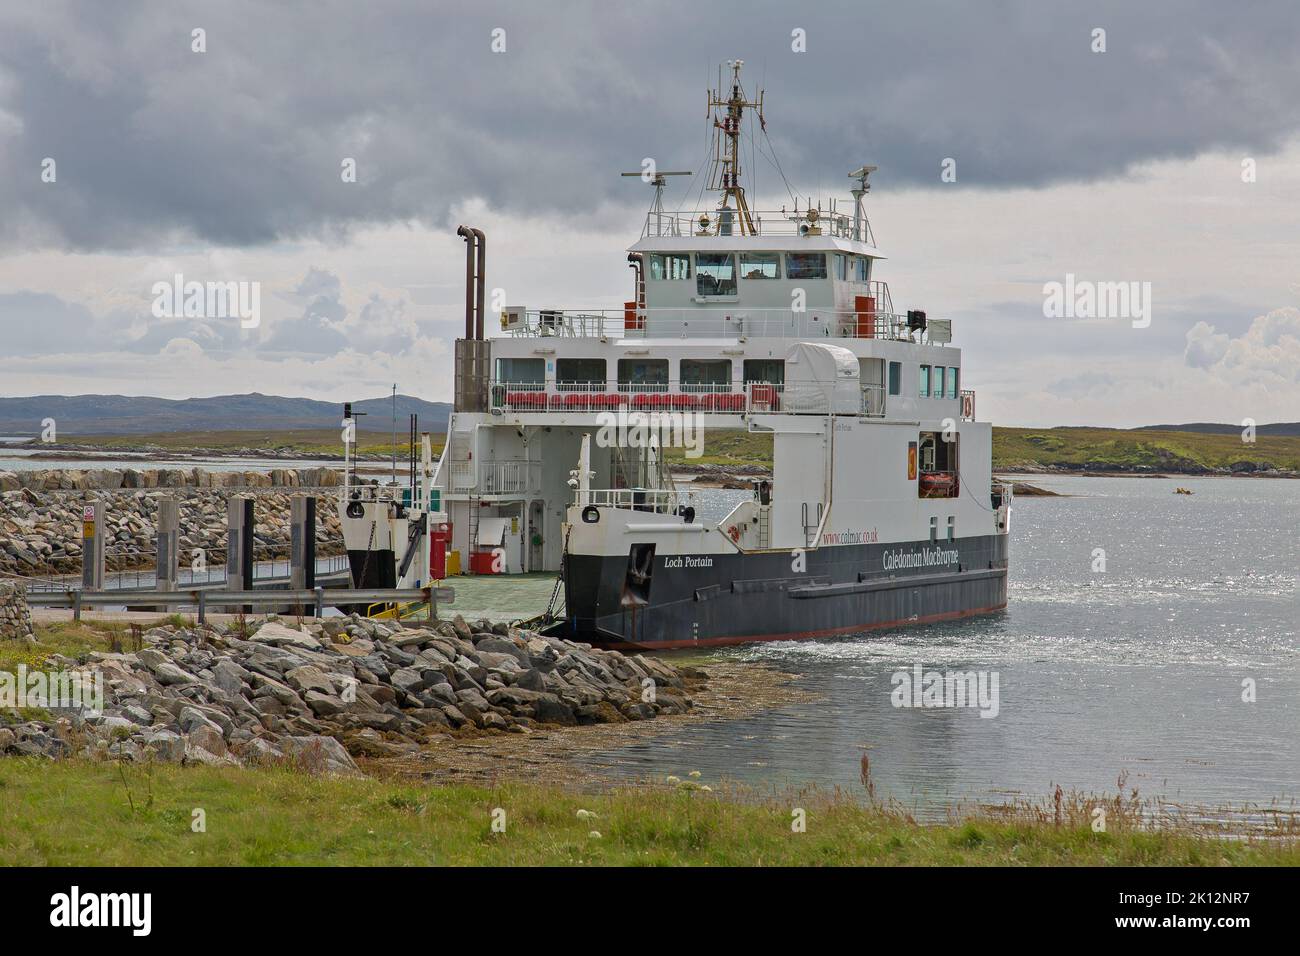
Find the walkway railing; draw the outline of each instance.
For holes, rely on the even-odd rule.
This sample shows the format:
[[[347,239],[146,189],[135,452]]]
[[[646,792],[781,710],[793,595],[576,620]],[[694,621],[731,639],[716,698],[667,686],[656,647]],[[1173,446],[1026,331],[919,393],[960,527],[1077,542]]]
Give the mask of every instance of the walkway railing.
[[[855,222],[854,214],[825,210],[818,211],[815,220],[809,221],[807,210],[751,210],[750,217],[756,234],[762,236],[806,236],[812,234],[860,241],[875,245],[866,217]],[[704,235],[740,236],[740,223],[735,210],[720,210],[716,208],[676,212],[651,212],[647,214],[643,237],[686,237]]]
[[[713,338],[732,340],[743,338],[773,338],[789,340],[826,339],[878,339],[928,343],[928,330],[910,330],[906,315],[878,310],[849,311],[815,308],[797,312],[789,309],[755,309],[721,305],[696,308],[652,308],[571,312],[552,310],[509,310],[509,323],[503,325],[503,334],[514,337],[546,337],[650,339]]]
[[[664,514],[673,512],[679,504],[679,497],[676,491],[659,489],[594,489],[586,492],[577,492],[577,503],[582,506],[589,505],[600,507],[609,507]]]
[[[156,585],[156,551],[131,552],[131,557],[141,559],[145,566],[114,570],[109,558],[112,553],[106,554],[105,591],[135,591]],[[226,581],[227,568],[224,549],[211,548],[205,550],[204,560],[197,569],[192,560],[182,562],[177,572],[179,587],[218,586]],[[288,580],[290,574],[291,559],[279,556],[286,548],[267,549],[257,548],[254,553],[267,555],[254,560],[254,581]],[[66,592],[81,589],[81,574],[48,574],[26,578],[28,593]],[[316,558],[316,575],[331,575],[350,570],[347,554]]]
[[[450,603],[454,601],[454,589],[438,587],[391,589],[327,589],[319,587],[309,590],[178,591],[96,592],[64,592],[28,593],[27,600],[31,606],[72,609],[78,620],[84,607],[152,606],[193,607],[197,609],[199,623],[204,623],[207,609],[219,607],[299,607],[321,617],[326,606],[386,604],[411,601],[428,602],[430,620],[435,619],[437,602]]]
[[[648,383],[492,383],[491,388],[491,408],[507,412],[527,413],[531,412],[572,413],[617,411],[656,412],[684,412],[738,415],[753,413],[828,414],[835,392],[833,386],[820,383],[768,383],[756,382],[717,384],[663,381]],[[855,411],[867,417],[884,417],[886,405],[886,394],[884,385],[862,385],[860,406],[845,409],[836,402],[837,411]],[[452,464],[453,489],[463,491],[475,487],[474,482],[481,480],[476,469],[492,463],[456,462]],[[513,462],[506,465],[540,467],[540,463]],[[508,486],[513,476],[509,472],[502,474],[500,480]],[[534,480],[530,472],[526,479]]]
[[[541,493],[541,462],[517,460],[450,461],[451,489],[453,493],[475,492],[484,495]]]

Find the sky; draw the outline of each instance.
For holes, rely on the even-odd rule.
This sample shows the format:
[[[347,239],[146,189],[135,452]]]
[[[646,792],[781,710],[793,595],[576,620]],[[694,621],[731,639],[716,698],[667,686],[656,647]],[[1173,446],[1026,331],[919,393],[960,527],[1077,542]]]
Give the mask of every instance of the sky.
[[[651,190],[623,176],[651,157],[660,168],[697,171],[669,188],[665,205],[694,207],[710,142],[705,95],[723,61],[742,57],[747,89],[765,88],[766,141],[780,168],[758,153],[746,167],[751,206],[770,209],[797,197],[846,197],[849,169],[877,164],[867,207],[895,305],[951,320],[979,417],[1010,425],[1300,421],[1300,73],[1300,11],[1293,3],[835,2],[449,3],[375,2],[44,2],[0,6],[0,395],[123,393],[178,398],[253,391],[339,401],[400,391],[433,401],[450,400],[452,342],[463,327],[464,245],[454,231],[464,221],[488,234],[488,286],[499,301],[536,308],[619,308],[632,289],[624,249],[638,239]],[[158,315],[155,285],[184,280],[258,283],[261,321]],[[1149,324],[1125,316],[1045,314],[1045,286],[1079,282],[1150,284]]]

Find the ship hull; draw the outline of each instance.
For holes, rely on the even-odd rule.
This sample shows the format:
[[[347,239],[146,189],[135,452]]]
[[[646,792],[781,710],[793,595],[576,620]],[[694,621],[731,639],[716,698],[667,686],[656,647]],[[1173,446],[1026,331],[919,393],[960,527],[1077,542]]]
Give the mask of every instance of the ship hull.
[[[722,646],[764,641],[817,638],[994,613],[1005,608],[1007,599],[1007,535],[991,535],[950,541],[847,545],[811,550],[795,556],[786,551],[713,555],[667,555],[656,558],[644,604],[627,598],[627,556],[567,555],[565,564],[566,618],[549,632],[607,648],[642,650]]]

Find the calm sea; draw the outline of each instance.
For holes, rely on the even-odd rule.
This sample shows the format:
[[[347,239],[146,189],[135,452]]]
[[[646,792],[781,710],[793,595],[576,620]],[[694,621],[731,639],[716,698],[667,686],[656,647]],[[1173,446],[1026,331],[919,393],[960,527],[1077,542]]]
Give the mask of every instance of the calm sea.
[[[867,753],[878,795],[899,799],[925,813],[958,802],[1046,797],[1054,789],[1115,793],[1120,777],[1145,796],[1204,806],[1295,801],[1300,785],[1300,482],[1286,480],[1033,477],[1034,483],[1072,497],[1016,499],[1012,525],[1012,565],[1007,612],[989,618],[818,641],[761,644],[719,652],[721,657],[781,667],[823,700],[773,711],[748,719],[697,725],[623,749],[589,755],[590,764],[630,778],[701,770],[705,782],[725,779],[778,789],[811,784],[860,792],[860,760]],[[895,674],[918,664],[928,671],[981,671],[998,677],[997,716],[982,718],[978,709],[894,707]],[[697,504],[703,514],[723,513],[744,493],[700,491]],[[1254,682],[1255,702],[1243,702],[1244,682]],[[1105,571],[1097,571],[1096,549],[1105,549]],[[1195,492],[1191,497],[1172,493],[1179,484]]]

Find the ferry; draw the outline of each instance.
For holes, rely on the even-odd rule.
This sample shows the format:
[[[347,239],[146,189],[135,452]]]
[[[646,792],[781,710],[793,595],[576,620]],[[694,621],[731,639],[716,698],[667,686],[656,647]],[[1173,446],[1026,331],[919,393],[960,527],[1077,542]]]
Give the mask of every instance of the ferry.
[[[668,177],[691,175],[648,168],[637,174],[655,191],[640,237],[627,251],[633,289],[621,308],[603,311],[507,306],[499,312],[496,335],[485,335],[486,235],[470,226],[457,230],[466,243],[465,333],[455,346],[454,407],[441,457],[434,463],[427,435],[410,437],[419,457],[404,488],[346,481],[341,504],[343,529],[357,587],[416,586],[447,575],[449,556],[459,556],[463,573],[507,575],[545,571],[559,574],[547,632],[603,647],[647,650],[830,636],[993,613],[1006,607],[1011,488],[991,476],[991,423],[980,421],[951,323],[918,309],[896,312],[866,210],[871,164],[852,171],[846,201],[791,198],[781,209],[751,210],[740,163],[750,149],[768,150],[763,93],[747,94],[736,59],[709,94],[713,147],[705,186],[717,197],[704,208],[667,210],[663,196]],[[773,448],[772,472],[727,513],[708,520],[671,474],[671,447],[708,451],[709,437],[727,431],[768,436]]]

